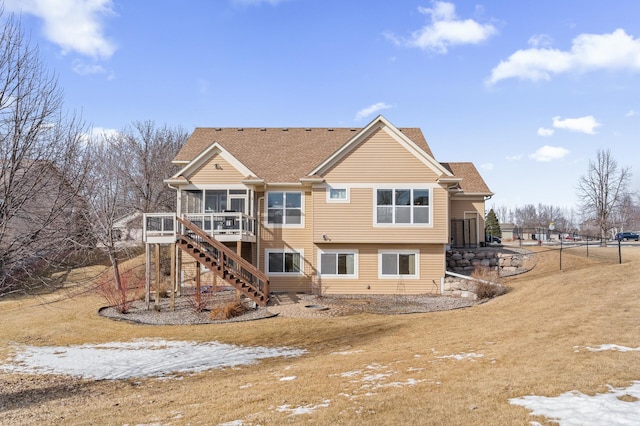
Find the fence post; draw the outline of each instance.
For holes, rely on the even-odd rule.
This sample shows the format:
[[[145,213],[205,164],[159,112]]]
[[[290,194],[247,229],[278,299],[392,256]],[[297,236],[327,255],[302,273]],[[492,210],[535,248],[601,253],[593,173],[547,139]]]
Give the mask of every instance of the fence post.
[[[560,254],[559,259],[560,267],[560,271],[562,271],[562,259],[563,243],[563,239],[561,235],[559,233],[560,239]]]
[[[621,253],[621,239],[618,239],[618,248],[619,260],[619,264],[623,263],[622,262]]]

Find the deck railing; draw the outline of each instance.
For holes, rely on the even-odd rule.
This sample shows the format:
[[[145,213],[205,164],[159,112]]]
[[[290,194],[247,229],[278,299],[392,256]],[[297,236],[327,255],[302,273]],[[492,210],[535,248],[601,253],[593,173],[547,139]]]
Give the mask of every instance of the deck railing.
[[[175,242],[176,232],[176,214],[166,213],[145,213],[143,217],[143,241],[147,242],[151,240],[158,242]]]
[[[224,212],[220,213],[213,213],[195,214],[189,213],[181,215],[180,217],[189,221],[201,229],[209,235],[227,241],[240,240],[244,237],[251,237],[255,236],[255,226],[256,222],[255,218],[240,212]],[[175,242],[176,233],[184,233],[183,225],[178,224],[176,219],[179,215],[168,213],[144,213],[143,242],[153,242],[164,243]]]

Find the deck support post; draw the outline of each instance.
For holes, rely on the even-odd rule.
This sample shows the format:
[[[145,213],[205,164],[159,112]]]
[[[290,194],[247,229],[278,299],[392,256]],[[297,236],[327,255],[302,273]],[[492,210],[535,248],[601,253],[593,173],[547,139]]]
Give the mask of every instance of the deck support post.
[[[157,311],[159,308],[160,286],[161,286],[160,267],[160,245],[158,242],[155,246],[155,294],[154,307]]]
[[[150,309],[150,270],[151,258],[150,254],[149,243],[146,243],[145,246],[145,298],[146,310]]]
[[[177,292],[177,296],[182,296],[183,279],[182,264],[182,251],[176,246],[177,255],[176,266],[176,281],[175,285]]]
[[[176,252],[177,248],[176,244],[171,244],[170,247],[171,254],[170,273],[170,287],[171,290],[170,295],[170,307],[171,311],[175,311],[175,305],[176,283]]]
[[[195,288],[196,293],[195,297],[196,301],[196,305],[199,309],[201,306],[201,264],[198,262],[196,262],[196,272],[195,276],[196,282],[196,290]]]

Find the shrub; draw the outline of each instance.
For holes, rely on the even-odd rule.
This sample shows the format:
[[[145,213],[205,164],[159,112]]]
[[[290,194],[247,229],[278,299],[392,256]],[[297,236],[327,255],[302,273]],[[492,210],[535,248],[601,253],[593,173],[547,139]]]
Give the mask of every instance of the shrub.
[[[506,288],[501,283],[502,280],[497,270],[484,267],[476,267],[470,276],[475,279],[475,292],[479,300],[480,299],[490,299],[506,293]]]
[[[476,284],[476,292],[478,299],[490,299],[501,295],[506,293],[506,288],[499,284],[494,284],[486,282],[482,282],[478,281]]]
[[[144,287],[144,282],[137,271],[130,269],[119,274],[120,284],[120,288],[116,288],[112,271],[104,272],[98,279],[96,289],[99,295],[104,298],[109,306],[114,308],[119,312],[125,314],[129,311],[134,300],[139,299]]]
[[[210,318],[213,319],[224,320],[239,316],[243,314],[247,311],[246,307],[240,299],[236,299],[225,303],[212,309],[210,313]]]

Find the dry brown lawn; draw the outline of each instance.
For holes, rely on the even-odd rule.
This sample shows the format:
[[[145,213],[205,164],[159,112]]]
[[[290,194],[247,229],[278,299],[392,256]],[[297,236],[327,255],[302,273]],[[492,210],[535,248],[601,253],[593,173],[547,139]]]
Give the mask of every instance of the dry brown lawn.
[[[142,337],[304,348],[309,353],[297,358],[273,358],[254,365],[203,372],[171,380],[143,379],[108,381],[82,380],[58,376],[32,376],[0,373],[0,424],[216,424],[240,420],[245,424],[260,425],[283,424],[390,424],[523,425],[535,420],[545,424],[545,418],[531,416],[526,409],[508,403],[509,398],[531,395],[555,396],[574,389],[590,395],[607,391],[606,385],[629,386],[633,380],[640,380],[640,352],[588,352],[584,347],[611,343],[632,347],[640,347],[640,247],[623,248],[623,265],[616,262],[617,249],[590,248],[589,259],[578,248],[563,251],[563,272],[559,271],[558,252],[541,252],[534,271],[506,280],[511,292],[487,303],[467,309],[424,314],[398,315],[358,315],[328,319],[275,318],[243,323],[190,326],[146,326],[113,321],[96,315],[103,301],[80,286],[46,296],[0,302],[0,363],[6,362],[10,344],[63,345],[125,341]],[[293,415],[282,406],[316,408],[308,414]],[[471,353],[482,356],[458,360],[447,356]],[[283,377],[296,376],[295,380],[279,381]]]

